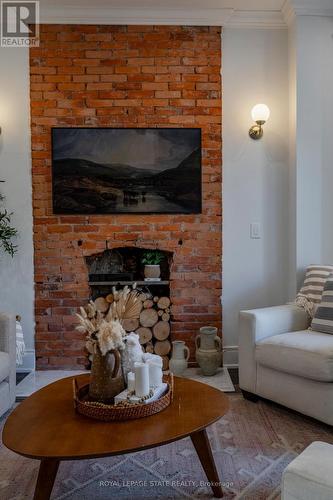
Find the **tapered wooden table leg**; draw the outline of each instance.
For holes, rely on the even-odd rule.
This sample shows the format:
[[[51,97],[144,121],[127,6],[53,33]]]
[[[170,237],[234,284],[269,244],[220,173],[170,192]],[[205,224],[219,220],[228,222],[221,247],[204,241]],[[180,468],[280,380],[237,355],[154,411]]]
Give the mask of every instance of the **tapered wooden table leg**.
[[[219,498],[223,497],[223,493],[218,474],[215,464],[209,441],[207,433],[205,429],[204,430],[191,434],[191,439],[194,446],[198,455],[203,468],[206,474],[208,480],[211,484],[211,487],[215,497]]]
[[[59,465],[59,461],[55,459],[43,459],[41,461],[37,481],[35,489],[34,500],[49,500],[52,490],[57,473]]]

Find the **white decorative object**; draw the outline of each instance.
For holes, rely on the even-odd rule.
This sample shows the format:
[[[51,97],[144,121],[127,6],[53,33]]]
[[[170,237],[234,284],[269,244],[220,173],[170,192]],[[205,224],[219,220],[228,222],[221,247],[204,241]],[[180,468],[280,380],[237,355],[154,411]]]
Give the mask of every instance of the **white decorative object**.
[[[188,361],[190,353],[188,347],[186,346],[184,341],[177,340],[172,342],[173,347],[172,350],[172,355],[169,364],[169,368],[172,373],[177,376],[181,376],[187,367],[188,365]]]
[[[135,395],[131,396],[130,395],[129,401],[133,403],[137,403],[141,402],[145,404],[155,401],[159,399],[166,393],[168,386],[168,384],[164,383],[162,385],[154,389],[152,389],[153,395],[143,401],[139,400],[141,399]]]
[[[147,364],[143,363],[136,362],[134,367],[135,377],[135,395],[140,398],[145,396],[150,393],[149,392],[149,367]]]
[[[128,389],[126,389],[114,397],[114,404],[116,405],[127,400],[128,393]]]
[[[163,360],[161,356],[155,354],[149,353],[143,353],[142,358],[144,363],[150,361],[162,367],[163,365]]]
[[[132,332],[127,336],[125,348],[122,352],[122,365],[123,373],[126,383],[127,381],[127,374],[130,372],[134,372],[134,366],[136,362],[143,362],[143,352],[139,340],[139,335]]]
[[[168,387],[168,383],[163,383],[162,385],[154,389],[153,390],[153,395],[145,400],[141,401],[141,398],[137,397],[138,396],[133,395],[128,398],[129,394],[129,393],[128,389],[126,389],[116,396],[115,396],[114,400],[114,404],[116,405],[120,403],[125,401],[129,401],[132,403],[138,403],[142,402],[142,403],[146,404],[157,400],[161,398],[166,392]]]
[[[135,373],[133,372],[129,372],[127,375],[127,388],[129,392],[134,392],[135,390]]]
[[[149,370],[149,383],[150,387],[154,388],[159,387],[162,383],[162,376],[163,378],[162,367],[158,364],[157,364],[152,360],[148,360],[146,364],[148,364]]]
[[[16,362],[17,366],[22,365],[23,363],[23,358],[25,351],[25,345],[22,327],[20,322],[17,318],[16,323]]]

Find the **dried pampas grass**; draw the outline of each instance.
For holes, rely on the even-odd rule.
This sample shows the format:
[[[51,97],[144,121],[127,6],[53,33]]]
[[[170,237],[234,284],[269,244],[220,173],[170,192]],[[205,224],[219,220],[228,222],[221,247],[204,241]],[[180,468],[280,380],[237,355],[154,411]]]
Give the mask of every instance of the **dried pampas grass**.
[[[113,287],[113,301],[108,308],[108,310],[102,310],[95,301],[91,301],[84,307],[80,307],[80,314],[77,314],[80,323],[76,328],[79,332],[87,333],[86,342],[87,351],[91,354],[95,352],[97,345],[100,349],[102,354],[104,355],[111,350],[118,349],[122,349],[125,347],[123,339],[127,335],[122,325],[122,320],[134,319],[138,319],[142,309],[142,302],[139,298],[139,294],[134,285],[132,289],[126,286],[121,290],[117,290]]]

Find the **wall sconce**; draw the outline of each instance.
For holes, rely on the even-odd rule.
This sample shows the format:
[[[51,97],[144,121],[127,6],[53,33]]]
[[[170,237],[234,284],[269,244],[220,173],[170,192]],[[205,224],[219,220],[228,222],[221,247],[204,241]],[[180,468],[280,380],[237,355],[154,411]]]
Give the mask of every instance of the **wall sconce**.
[[[256,140],[260,139],[263,135],[263,129],[262,127],[267,120],[268,120],[270,115],[270,111],[267,105],[263,104],[256,104],[252,109],[251,113],[253,121],[255,121],[257,125],[253,125],[249,130],[249,135],[252,139]]]

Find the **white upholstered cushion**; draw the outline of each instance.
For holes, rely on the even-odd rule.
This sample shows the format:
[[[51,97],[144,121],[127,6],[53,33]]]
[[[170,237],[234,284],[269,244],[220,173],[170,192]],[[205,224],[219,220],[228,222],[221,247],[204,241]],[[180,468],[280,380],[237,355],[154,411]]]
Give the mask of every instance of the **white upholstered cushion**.
[[[314,380],[329,382],[333,382],[333,335],[307,330],[294,332],[276,335],[262,340],[256,343],[255,354],[256,361],[261,364],[277,370]]]
[[[9,356],[8,354],[4,352],[0,352],[0,383],[6,378],[9,376],[10,366]]]
[[[288,465],[283,474],[282,483],[282,500],[332,500],[333,496],[333,446],[329,444],[321,442],[314,442],[309,446],[294,460]]]

